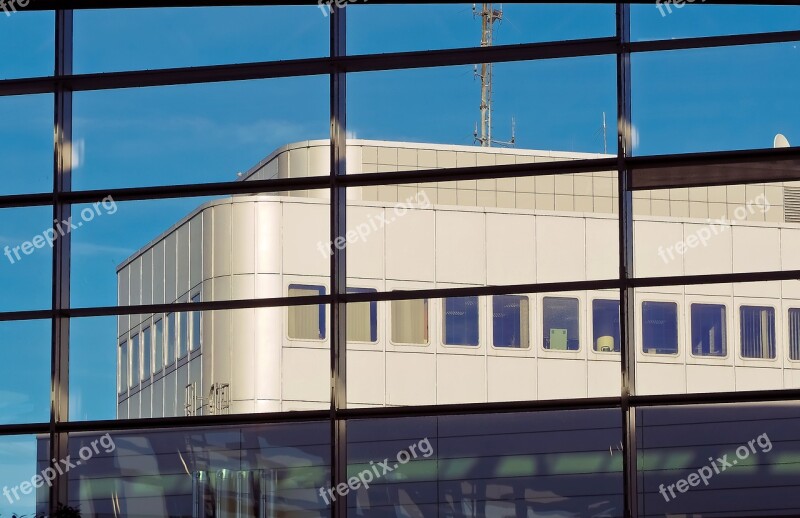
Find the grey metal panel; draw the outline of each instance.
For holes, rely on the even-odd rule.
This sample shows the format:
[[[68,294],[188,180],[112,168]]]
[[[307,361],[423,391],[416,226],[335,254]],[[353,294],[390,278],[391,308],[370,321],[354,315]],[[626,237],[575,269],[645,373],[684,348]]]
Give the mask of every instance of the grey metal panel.
[[[231,383],[231,349],[229,345],[231,341],[232,332],[231,327],[231,319],[232,311],[218,311],[210,314],[209,320],[213,320],[212,339],[210,350],[213,366],[212,379],[206,380],[209,384],[214,383]],[[220,285],[228,285],[226,289],[230,289],[230,278],[222,278],[214,280],[214,293],[217,294]],[[203,355],[209,356],[209,348],[207,348]]]
[[[255,272],[255,253],[256,237],[255,233],[256,221],[256,203],[247,202],[249,203],[234,203],[232,206],[232,215],[231,240],[233,253],[231,259],[231,272],[233,275],[242,274],[251,274]]]
[[[153,252],[151,248],[144,255],[142,261],[141,284],[141,303],[146,305],[153,303]]]
[[[153,247],[153,304],[161,304],[165,303],[165,244],[163,240]]]
[[[173,232],[166,237],[164,247],[165,245],[165,302],[170,303],[175,302],[177,298],[176,272],[177,262],[176,254],[177,240],[177,235]]]
[[[173,371],[164,377],[164,416],[169,417],[176,416],[176,410],[177,394],[176,390],[177,376],[176,372]]]
[[[202,233],[203,235],[202,258],[202,278],[204,281],[213,277],[214,240],[214,210],[211,208],[202,211],[203,217]],[[210,295],[206,295],[206,300],[213,300]]]
[[[130,296],[129,301],[130,305],[141,305],[141,276],[142,260],[140,258],[129,265],[130,276],[129,285],[129,290]],[[141,321],[141,315],[130,315],[130,324],[131,328],[137,326]]]
[[[231,274],[231,204],[223,204],[213,208],[214,217],[213,222],[213,274],[215,277],[227,275]]]
[[[118,301],[119,305],[127,305],[129,298],[129,267],[124,267],[118,274]],[[118,317],[118,337],[126,334],[129,329],[129,322],[130,320],[128,315],[122,315]]]
[[[131,396],[129,400],[129,418],[135,419],[140,417],[140,392]]]
[[[203,258],[204,254],[203,247],[203,239],[204,235],[203,226],[203,219],[206,212],[204,211],[192,219],[190,223],[190,288],[192,289],[199,285],[202,281],[203,263]]]
[[[186,396],[186,387],[189,382],[189,369],[188,364],[178,367],[177,374],[176,390],[177,400],[176,411],[178,416],[182,416],[185,415]]]
[[[141,391],[140,412],[140,417],[145,418],[150,418],[152,415],[152,403],[151,399],[152,395],[152,388],[153,387],[149,386]]]
[[[231,371],[231,400],[253,400],[255,396],[255,382],[254,378],[255,352],[254,320],[255,314],[255,309],[244,309],[231,312],[231,331],[229,335],[229,345],[232,360]],[[236,279],[233,284],[238,284]],[[277,343],[272,345],[277,347]]]
[[[189,262],[190,248],[189,238],[190,236],[190,228],[189,224],[185,224],[178,229],[177,234],[177,294],[180,298],[189,291],[190,261]]]
[[[196,388],[197,393],[197,397],[206,397],[208,394],[208,390],[203,387],[202,380],[202,355],[189,362],[189,384],[193,384]],[[196,415],[202,415],[205,413],[200,409],[203,405],[203,401],[196,401],[194,407]]]
[[[164,417],[164,380],[163,378],[152,385],[152,417]]]

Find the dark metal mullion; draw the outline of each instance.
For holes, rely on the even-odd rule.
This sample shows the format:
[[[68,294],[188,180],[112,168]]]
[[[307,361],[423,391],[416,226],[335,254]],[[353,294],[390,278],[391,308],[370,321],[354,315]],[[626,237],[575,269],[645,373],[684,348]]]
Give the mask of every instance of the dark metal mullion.
[[[330,232],[332,247],[330,280],[331,284],[331,396],[330,400],[331,452],[331,486],[336,487],[347,483],[347,422],[339,413],[347,408],[347,362],[346,358],[347,336],[347,305],[343,298],[347,292],[347,255],[346,240],[347,186],[340,181],[347,173],[347,106],[346,71],[340,67],[330,71],[330,108],[331,114],[330,145]],[[346,55],[347,27],[346,8],[332,3],[330,11],[330,55],[334,62]],[[332,518],[345,518],[347,514],[347,495],[335,494],[331,503]],[[336,246],[343,241],[344,246]]]
[[[638,514],[637,461],[635,409],[631,402],[631,396],[635,394],[635,290],[631,281],[634,277],[633,214],[631,183],[631,172],[625,160],[632,154],[631,83],[630,28],[631,15],[629,3],[617,3],[617,34],[618,42],[617,67],[618,159],[619,247],[619,261],[621,286],[620,293],[621,404],[623,447],[623,477],[624,517],[636,518]]]
[[[70,320],[63,310],[70,308],[70,234],[59,234],[59,222],[71,219],[71,205],[62,199],[61,194],[71,191],[72,155],[72,92],[61,84],[55,92],[54,105],[54,200],[53,211],[55,239],[53,249],[52,294],[53,317],[52,322],[50,439],[49,449],[50,458],[58,460],[68,457],[68,435],[59,431],[58,424],[69,419],[69,338]],[[55,76],[72,74],[73,42],[73,12],[69,10],[58,10],[55,14]],[[50,488],[48,506],[50,516],[54,516],[59,503],[68,504],[68,478],[66,474],[59,474]]]

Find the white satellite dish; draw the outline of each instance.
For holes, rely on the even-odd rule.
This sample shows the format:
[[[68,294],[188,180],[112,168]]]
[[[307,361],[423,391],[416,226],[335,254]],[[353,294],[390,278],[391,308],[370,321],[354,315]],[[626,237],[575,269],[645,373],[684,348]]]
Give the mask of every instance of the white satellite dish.
[[[774,139],[774,148],[786,148],[791,147],[789,142],[787,138],[782,134],[777,134]]]

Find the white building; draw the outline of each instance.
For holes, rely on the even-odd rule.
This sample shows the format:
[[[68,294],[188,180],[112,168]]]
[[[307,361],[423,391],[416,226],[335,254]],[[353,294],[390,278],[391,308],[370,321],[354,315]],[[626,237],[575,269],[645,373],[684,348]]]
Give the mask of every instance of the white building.
[[[616,172],[354,188],[348,192],[348,284],[352,289],[377,291],[610,279],[618,277]],[[618,396],[620,384],[617,290],[493,297],[352,304],[348,309],[348,397],[351,407]],[[118,418],[321,409],[329,406],[329,308],[313,306],[119,317]],[[118,267],[119,305],[316,295],[329,292],[329,191],[303,191],[270,195],[236,196],[203,204]],[[642,394],[723,391],[800,387],[800,281],[740,285],[714,285],[638,290],[636,304],[638,392]],[[800,225],[785,222],[783,192],[793,184],[758,185],[681,189],[634,193],[637,276],[692,275],[800,268]],[[348,149],[349,174],[598,158],[602,155],[352,140]],[[328,141],[311,141],[282,147],[244,175],[243,180],[328,175]],[[736,224],[708,223],[724,217]]]

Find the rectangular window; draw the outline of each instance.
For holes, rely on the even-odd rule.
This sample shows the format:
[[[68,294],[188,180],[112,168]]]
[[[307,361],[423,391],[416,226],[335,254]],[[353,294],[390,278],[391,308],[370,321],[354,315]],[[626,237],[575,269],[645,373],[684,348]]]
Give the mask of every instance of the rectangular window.
[[[773,307],[741,306],[740,311],[741,353],[743,358],[772,359],[776,358],[775,341],[775,311]]]
[[[189,313],[178,313],[179,329],[178,334],[179,354],[178,358],[182,358],[186,356],[188,352],[189,338]]]
[[[155,322],[154,329],[154,344],[155,348],[154,353],[153,373],[160,371],[164,365],[164,343],[163,320],[159,320]]]
[[[543,297],[543,340],[544,348],[550,350],[575,351],[579,350],[579,300],[575,298],[553,297]]]
[[[678,355],[678,307],[676,303],[668,302],[651,302],[642,303],[642,317],[643,351],[648,354]]]
[[[592,303],[593,335],[593,347],[595,352],[620,352],[620,302],[616,300],[595,299]]]
[[[326,308],[324,304],[319,305],[301,306],[292,306],[288,308],[288,335],[290,339],[307,340],[324,340],[326,337]],[[322,286],[304,285],[290,285],[288,292],[289,297],[297,297],[320,296],[325,295],[325,288]]]
[[[790,308],[788,313],[789,319],[789,333],[790,355],[790,360],[796,361],[800,361],[800,309],[794,308]]]
[[[191,350],[194,351],[200,350],[202,346],[202,311],[193,311],[191,314],[192,325],[191,346]],[[193,304],[201,301],[200,294],[196,294],[192,299]]]
[[[493,307],[493,345],[496,347],[519,348],[525,349],[529,347],[529,298],[524,296],[503,295],[492,297]]]
[[[167,314],[167,327],[166,334],[167,338],[166,357],[166,365],[169,366],[175,362],[176,358],[176,337],[177,333],[176,318],[175,313]]]
[[[428,299],[414,300],[391,301],[391,332],[392,342],[397,344],[426,345],[429,341],[429,332]]]
[[[129,370],[128,351],[128,346],[127,341],[123,341],[119,347],[118,371],[119,373],[119,384],[118,389],[119,393],[123,393],[127,391],[128,387]]]
[[[140,344],[139,335],[137,334],[132,337],[131,342],[131,387],[133,387],[139,384],[141,379],[140,360]]]
[[[693,355],[700,356],[723,357],[727,355],[726,315],[726,309],[724,305],[710,304],[691,304],[691,351]]]
[[[142,333],[143,345],[142,379],[144,380],[149,379],[152,371],[152,336],[150,327],[146,327]]]
[[[459,297],[457,298],[448,298],[443,300],[443,307],[444,345],[471,346],[479,346],[479,306],[478,297]]]
[[[364,302],[362,303],[353,303],[347,305],[347,338],[348,342],[366,342],[373,343],[377,342],[377,302]],[[375,293],[378,291],[370,288],[348,288],[348,293]]]

